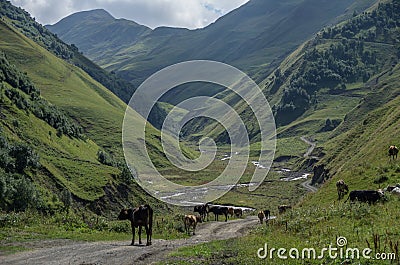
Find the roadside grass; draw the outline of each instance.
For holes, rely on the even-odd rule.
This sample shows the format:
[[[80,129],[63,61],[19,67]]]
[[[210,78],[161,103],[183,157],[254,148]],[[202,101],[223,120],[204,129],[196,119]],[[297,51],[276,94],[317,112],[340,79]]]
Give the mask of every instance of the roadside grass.
[[[396,197],[384,204],[369,205],[362,203],[338,203],[325,207],[314,206],[298,207],[280,216],[275,220],[270,220],[268,224],[259,224],[257,228],[250,230],[249,235],[239,238],[213,242],[190,247],[185,247],[171,253],[166,260],[158,264],[185,264],[201,262],[203,264],[329,264],[371,264],[377,264],[375,260],[362,259],[362,252],[366,247],[372,250],[371,257],[377,253],[383,253],[387,254],[395,253],[398,258],[398,249],[400,230],[392,225],[393,218],[400,218],[400,212],[397,206],[400,198]],[[289,254],[290,248],[298,248],[300,257],[304,248],[312,248],[316,249],[316,257],[320,256],[323,248],[336,247],[338,237],[344,237],[348,240],[346,247],[337,249],[338,258],[330,259],[327,251],[323,258],[290,259]],[[346,248],[359,248],[361,259],[346,257]],[[257,255],[258,248],[264,248],[265,244],[269,245],[266,259],[260,259]],[[288,251],[284,254],[289,259],[279,259],[276,251],[280,248],[284,248]],[[378,264],[392,264],[397,261],[382,261]],[[270,256],[271,248],[275,248],[272,260]],[[340,253],[340,249],[344,250],[342,258]]]

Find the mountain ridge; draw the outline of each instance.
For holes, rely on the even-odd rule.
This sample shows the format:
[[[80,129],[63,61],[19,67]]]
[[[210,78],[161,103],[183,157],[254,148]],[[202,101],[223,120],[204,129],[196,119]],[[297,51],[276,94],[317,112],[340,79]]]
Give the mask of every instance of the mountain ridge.
[[[359,9],[361,5],[366,5],[364,1],[339,0],[334,3],[329,1],[322,2],[314,0],[291,0],[285,1],[267,0],[252,0],[227,14],[203,29],[191,30],[178,29],[171,32],[171,28],[158,28],[153,31],[148,31],[128,45],[115,43],[102,44],[95,42],[103,48],[87,50],[88,42],[87,38],[81,39],[81,43],[74,39],[74,43],[90,58],[106,69],[115,72],[120,76],[138,86],[147,77],[166,66],[183,61],[201,59],[215,60],[231,64],[248,73],[257,80],[261,80],[273,70],[279,62],[299,45],[329,23],[335,23],[337,18],[355,10]],[[306,15],[308,6],[315,7],[315,11],[307,15],[307,19],[312,22],[297,30],[303,23],[289,20],[291,16],[297,12]],[[278,31],[286,26],[286,38],[292,39],[283,44],[275,39],[271,40],[271,35]],[[185,99],[185,95],[180,91],[165,97],[165,101],[176,104],[176,99],[181,100]],[[57,28],[64,27],[57,23],[49,28],[54,32],[58,33]],[[67,42],[73,42],[65,35],[59,34],[60,38]],[[195,88],[192,95],[197,95],[202,88]],[[84,23],[81,23],[81,32],[86,32]],[[220,91],[211,89],[208,94],[214,94]],[[322,14],[325,20],[319,22]],[[99,28],[108,26],[98,24]],[[372,4],[374,0],[366,1]],[[297,16],[297,21],[302,17]]]

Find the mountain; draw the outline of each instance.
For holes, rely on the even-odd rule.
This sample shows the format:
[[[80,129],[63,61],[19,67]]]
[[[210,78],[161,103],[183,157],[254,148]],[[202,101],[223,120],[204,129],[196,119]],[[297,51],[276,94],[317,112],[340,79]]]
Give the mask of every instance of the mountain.
[[[90,58],[95,61],[100,61],[104,55],[113,56],[113,52],[120,47],[128,47],[134,44],[140,36],[151,31],[150,28],[140,25],[134,22],[123,19],[116,19],[103,9],[97,9],[99,10],[85,11],[76,13],[65,18],[55,25],[48,25],[46,26],[50,31],[54,32],[63,39],[74,44],[87,55],[91,54]]]
[[[132,22],[124,20],[111,19],[110,15],[102,11],[97,10],[76,14],[64,19],[48,28],[66,42],[75,44],[86,55],[107,70],[112,70],[125,79],[138,85],[146,78],[156,71],[168,65],[187,60],[203,59],[216,60],[231,64],[249,73],[259,81],[266,77],[279,62],[299,45],[325,26],[351,16],[355,10],[362,11],[375,1],[362,1],[342,0],[338,1],[294,0],[279,1],[275,0],[251,0],[246,4],[224,16],[204,29],[190,30],[162,27],[151,30]],[[166,96],[163,100],[174,104],[190,96],[182,90],[178,90]],[[194,87],[191,95],[205,94],[213,95],[222,90],[214,87]],[[110,29],[117,25],[120,30],[125,32],[129,29],[133,32],[130,36],[122,34],[109,39]]]

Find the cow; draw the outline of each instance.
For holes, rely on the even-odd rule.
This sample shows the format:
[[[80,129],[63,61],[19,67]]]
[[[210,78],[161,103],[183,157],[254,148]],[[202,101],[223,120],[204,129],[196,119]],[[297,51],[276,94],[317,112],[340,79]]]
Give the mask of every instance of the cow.
[[[397,157],[399,150],[395,145],[393,145],[389,147],[389,152],[388,150],[389,155],[393,160],[396,159],[397,159]]]
[[[224,206],[217,206],[213,205],[208,207],[208,212],[212,212],[214,215],[214,216],[215,221],[218,221],[218,216],[223,214],[224,216],[225,214],[225,222],[227,222],[228,211],[228,207]]]
[[[262,224],[265,217],[265,215],[263,211],[259,211],[257,216],[258,216],[259,219],[261,224]]]
[[[345,181],[341,179],[336,182],[336,186],[338,195],[338,200],[341,200],[344,196],[346,194],[349,192],[348,185],[344,182]]]
[[[234,208],[234,213],[236,217],[242,217],[243,213],[243,210],[240,208],[236,208],[235,210]]]
[[[278,210],[279,214],[281,214],[285,213],[287,209],[291,209],[292,207],[289,205],[280,205],[279,207],[278,205]]]
[[[202,221],[205,221],[206,219],[206,218],[208,211],[208,204],[210,203],[205,203],[207,204],[199,205],[195,206],[194,208],[194,212],[198,212],[199,213],[201,218],[202,218]]]
[[[185,230],[188,235],[190,234],[190,227],[193,227],[193,235],[195,235],[195,231],[197,224],[202,222],[202,218],[201,216],[189,215],[185,215],[184,218],[184,222]]]
[[[131,245],[134,245],[135,237],[135,228],[138,227],[139,229],[139,244],[142,244],[141,238],[142,226],[144,226],[146,231],[147,241],[146,246],[151,245],[152,229],[153,215],[153,211],[151,207],[147,204],[145,205],[140,205],[139,207],[132,209],[122,209],[118,217],[119,220],[128,220],[131,222],[132,234],[132,240]]]
[[[228,209],[228,213],[230,216],[232,218],[234,214],[234,208],[233,207],[229,207]]]
[[[270,216],[270,210],[264,210],[263,212],[266,219],[267,220],[269,220]]]
[[[354,190],[352,191],[351,191],[348,198],[345,202],[350,199],[350,202],[358,201],[361,202],[366,202],[370,204],[375,203],[380,200],[384,197],[384,194],[382,190],[377,191],[373,190]]]

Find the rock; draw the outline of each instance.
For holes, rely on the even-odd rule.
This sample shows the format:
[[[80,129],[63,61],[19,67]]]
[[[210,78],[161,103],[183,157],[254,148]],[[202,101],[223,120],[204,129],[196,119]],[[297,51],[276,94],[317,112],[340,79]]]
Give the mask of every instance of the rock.
[[[325,165],[323,164],[318,165],[314,166],[313,171],[313,176],[312,180],[311,185],[319,184],[323,183],[326,178],[328,178],[328,170],[325,169]]]

